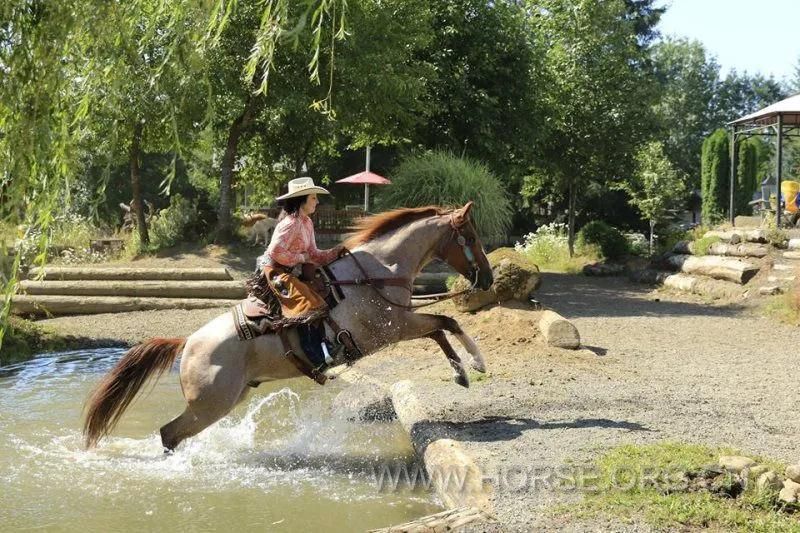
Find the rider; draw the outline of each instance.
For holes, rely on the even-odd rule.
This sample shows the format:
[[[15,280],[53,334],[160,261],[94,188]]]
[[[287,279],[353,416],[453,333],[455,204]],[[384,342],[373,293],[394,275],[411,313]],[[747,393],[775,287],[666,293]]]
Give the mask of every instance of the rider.
[[[258,260],[259,265],[273,285],[281,288],[279,292],[283,303],[284,313],[291,317],[299,316],[316,311],[326,306],[324,300],[305,283],[297,278],[293,272],[295,266],[307,263],[323,266],[335,260],[344,250],[342,244],[327,250],[319,250],[316,245],[313,223],[309,216],[315,212],[318,202],[317,194],[330,194],[327,190],[314,184],[312,178],[302,177],[290,181],[288,185],[288,193],[276,198],[283,209],[267,250]]]

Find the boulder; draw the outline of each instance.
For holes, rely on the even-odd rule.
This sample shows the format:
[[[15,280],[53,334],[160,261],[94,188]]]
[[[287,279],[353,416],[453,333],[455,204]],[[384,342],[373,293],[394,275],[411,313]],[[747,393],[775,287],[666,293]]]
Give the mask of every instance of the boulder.
[[[752,458],[741,456],[721,456],[719,459],[719,466],[730,472],[739,474],[743,470],[755,466],[756,462]]]
[[[779,493],[779,500],[788,503],[796,503],[798,499],[798,493],[800,493],[800,484],[788,479],[783,481],[783,487]]]
[[[512,248],[500,248],[487,255],[494,275],[494,284],[488,291],[476,291],[453,299],[454,303],[460,311],[474,311],[491,304],[510,300],[527,300],[533,291],[541,285],[541,279],[538,266],[523,255]],[[469,288],[470,282],[461,276],[455,283],[451,290],[457,292]]]
[[[756,483],[759,491],[772,490],[779,490],[783,487],[783,483],[781,477],[773,471],[768,471],[761,474],[758,478]]]
[[[769,467],[762,464],[758,464],[748,469],[748,477],[756,479],[766,472],[769,471]]]
[[[334,411],[343,413],[349,420],[366,422],[379,421],[387,421],[396,419],[396,414],[390,397],[387,391],[376,385],[359,383],[346,388],[335,397],[332,404]]]
[[[786,468],[785,472],[785,476],[789,479],[795,482],[800,483],[800,464],[794,464],[796,465],[791,465]]]

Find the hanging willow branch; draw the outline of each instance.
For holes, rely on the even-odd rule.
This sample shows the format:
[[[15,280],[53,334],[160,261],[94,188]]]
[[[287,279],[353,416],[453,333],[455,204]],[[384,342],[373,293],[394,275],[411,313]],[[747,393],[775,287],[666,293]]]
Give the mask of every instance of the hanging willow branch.
[[[40,233],[38,263],[45,264],[49,226],[55,211],[69,201],[70,182],[83,171],[87,156],[86,143],[99,142],[109,153],[93,154],[110,169],[113,157],[124,151],[124,143],[118,136],[119,125],[128,123],[124,114],[140,100],[162,102],[163,144],[178,157],[183,147],[177,118],[184,103],[183,97],[170,97],[163,84],[174,83],[179,87],[187,80],[204,80],[192,63],[202,62],[206,52],[216,45],[238,6],[238,0],[134,0],[127,2],[86,2],[82,0],[7,0],[0,4],[0,222],[11,226],[21,224]],[[320,43],[326,27],[341,40],[345,35],[346,0],[262,0],[263,11],[257,36],[243,71],[246,80],[258,80],[256,93],[266,93],[277,46],[285,42],[297,45],[309,19],[313,28],[310,50],[309,77],[319,83]],[[11,300],[17,286],[21,262],[20,250],[15,250],[12,262],[0,241],[0,347],[7,324]],[[125,92],[134,77],[140,94]],[[168,191],[177,161],[163,185]],[[96,191],[99,195],[106,189],[107,180]],[[330,102],[332,83],[329,89],[325,102]]]

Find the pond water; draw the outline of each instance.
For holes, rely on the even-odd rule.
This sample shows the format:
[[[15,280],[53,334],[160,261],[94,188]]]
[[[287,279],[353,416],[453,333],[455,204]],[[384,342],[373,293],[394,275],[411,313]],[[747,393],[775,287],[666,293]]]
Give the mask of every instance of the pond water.
[[[305,378],[261,385],[227,418],[182,444],[172,455],[164,455],[157,429],[182,411],[184,405],[176,372],[166,375],[152,388],[147,384],[111,436],[92,451],[83,450],[81,434],[82,408],[89,391],[125,352],[121,349],[99,349],[41,355],[27,362],[0,367],[0,523],[3,531],[28,529],[102,531],[166,530],[175,531],[233,530],[238,531],[358,531],[398,524],[442,509],[431,492],[423,487],[394,489],[378,481],[381,472],[413,465],[414,457],[408,437],[398,424],[366,424],[348,421],[348,414],[331,410],[331,401],[344,385],[320,387]]]

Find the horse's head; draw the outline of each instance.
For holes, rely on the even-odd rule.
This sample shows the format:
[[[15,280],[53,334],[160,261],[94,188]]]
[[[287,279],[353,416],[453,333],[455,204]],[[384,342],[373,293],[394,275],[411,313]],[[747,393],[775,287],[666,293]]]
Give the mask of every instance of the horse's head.
[[[451,231],[444,239],[436,254],[473,284],[484,290],[488,289],[494,282],[491,266],[470,217],[470,211],[473,205],[472,200],[465,205],[449,214]]]

